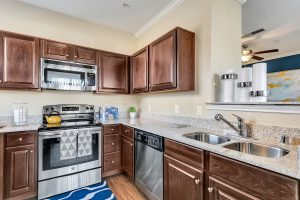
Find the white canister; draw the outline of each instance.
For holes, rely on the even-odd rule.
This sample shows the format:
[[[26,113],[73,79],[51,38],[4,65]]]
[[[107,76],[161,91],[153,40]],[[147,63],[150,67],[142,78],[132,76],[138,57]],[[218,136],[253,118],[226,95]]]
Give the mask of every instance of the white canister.
[[[258,64],[254,64],[252,68],[253,68],[253,75],[252,90],[250,94],[251,94],[253,103],[254,102],[266,102],[267,100],[267,63],[256,63]]]
[[[225,74],[221,75],[221,96],[220,101],[223,102],[230,103],[235,101],[235,94],[236,80],[238,76],[238,75],[234,73],[229,73],[231,74]]]
[[[243,103],[251,102],[250,91],[252,91],[252,68],[250,67],[245,67],[241,69],[239,75],[239,82],[237,83],[236,98],[237,102],[245,102]]]

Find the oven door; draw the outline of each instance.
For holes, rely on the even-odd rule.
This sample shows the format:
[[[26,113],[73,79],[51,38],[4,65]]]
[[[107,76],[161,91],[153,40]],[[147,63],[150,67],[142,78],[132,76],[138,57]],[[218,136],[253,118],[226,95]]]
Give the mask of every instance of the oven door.
[[[39,132],[39,178],[38,176],[39,181],[56,177],[62,176],[79,172],[87,170],[101,167],[101,127],[95,128],[74,129],[62,130],[58,130],[46,132]],[[65,159],[61,159],[61,152],[62,136],[63,132],[74,132],[77,136],[81,132],[90,132],[92,136],[91,149],[91,154],[84,156],[76,156],[73,158]]]

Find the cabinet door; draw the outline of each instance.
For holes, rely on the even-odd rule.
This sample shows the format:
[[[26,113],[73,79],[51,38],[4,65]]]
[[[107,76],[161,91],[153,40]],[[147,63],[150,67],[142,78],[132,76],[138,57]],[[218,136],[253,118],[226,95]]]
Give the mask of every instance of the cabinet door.
[[[96,63],[96,50],[88,48],[81,47],[77,47],[76,45],[75,49],[74,58],[75,62],[77,62],[87,64],[95,65]]]
[[[259,200],[259,198],[257,198],[240,190],[225,183],[214,178],[210,177],[209,178],[209,185],[208,190],[209,196],[209,200]]]
[[[134,169],[134,151],[133,140],[131,139],[129,139],[123,136],[122,139],[122,150],[123,156],[122,154],[123,160],[123,169],[126,174],[132,179],[133,179]]]
[[[146,47],[132,56],[131,59],[131,85],[132,93],[138,93],[147,92],[149,91],[148,70],[148,47]]]
[[[177,81],[176,72],[176,66],[177,68],[176,59],[176,30],[168,33],[156,41],[150,44],[150,50],[149,48],[150,53],[149,57],[150,67],[150,91],[155,91],[172,89],[176,88]]]
[[[35,164],[35,160],[34,145],[28,145],[30,146],[25,146],[9,148],[6,149],[5,158],[6,162],[5,164],[6,168],[5,177],[5,197],[8,198],[19,196],[19,199],[22,199],[21,194],[23,198],[27,195],[33,194],[33,196],[36,192],[35,181],[36,183]]]
[[[47,58],[66,61],[70,60],[73,60],[72,55],[70,55],[71,51],[70,50],[70,45],[63,43],[56,42],[47,40],[42,40],[42,57]]]
[[[98,90],[100,92],[124,93],[128,93],[128,84],[129,86],[128,77],[129,72],[128,69],[128,56],[107,52],[101,52],[100,55],[100,60],[99,65],[98,76],[99,80],[98,81],[99,85]]]
[[[164,158],[164,194],[165,200],[181,200],[185,199],[194,200],[203,200],[203,171],[197,169],[189,165],[185,164],[170,157],[165,155]]]
[[[0,87],[6,88],[19,89],[37,89],[39,84],[38,85],[39,53],[39,39],[37,38],[25,36],[17,34],[5,33],[1,33],[0,50]]]

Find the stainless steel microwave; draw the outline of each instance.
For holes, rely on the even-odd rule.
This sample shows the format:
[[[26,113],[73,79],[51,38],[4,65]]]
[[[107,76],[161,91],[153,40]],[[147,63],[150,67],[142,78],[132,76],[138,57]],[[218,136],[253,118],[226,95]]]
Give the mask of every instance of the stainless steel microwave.
[[[78,63],[62,61],[55,60],[42,58],[41,61],[41,88],[44,89],[62,90],[79,91],[96,91],[97,81],[97,65],[89,65]]]

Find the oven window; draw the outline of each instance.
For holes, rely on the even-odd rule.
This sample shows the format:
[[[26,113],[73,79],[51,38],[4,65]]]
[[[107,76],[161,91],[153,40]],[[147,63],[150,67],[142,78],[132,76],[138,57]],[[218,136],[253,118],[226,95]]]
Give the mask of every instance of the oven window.
[[[99,160],[99,149],[98,151],[99,143],[99,135],[97,134],[92,134],[92,154],[88,156],[81,157],[77,157],[73,159],[61,160],[60,157],[60,138],[57,138],[43,139],[43,171],[59,168],[64,167],[75,165],[92,161]]]
[[[46,68],[45,70],[44,77],[45,82],[51,84],[63,85],[76,86],[84,86],[85,84],[85,73],[83,72],[65,71],[64,70],[50,69]]]

